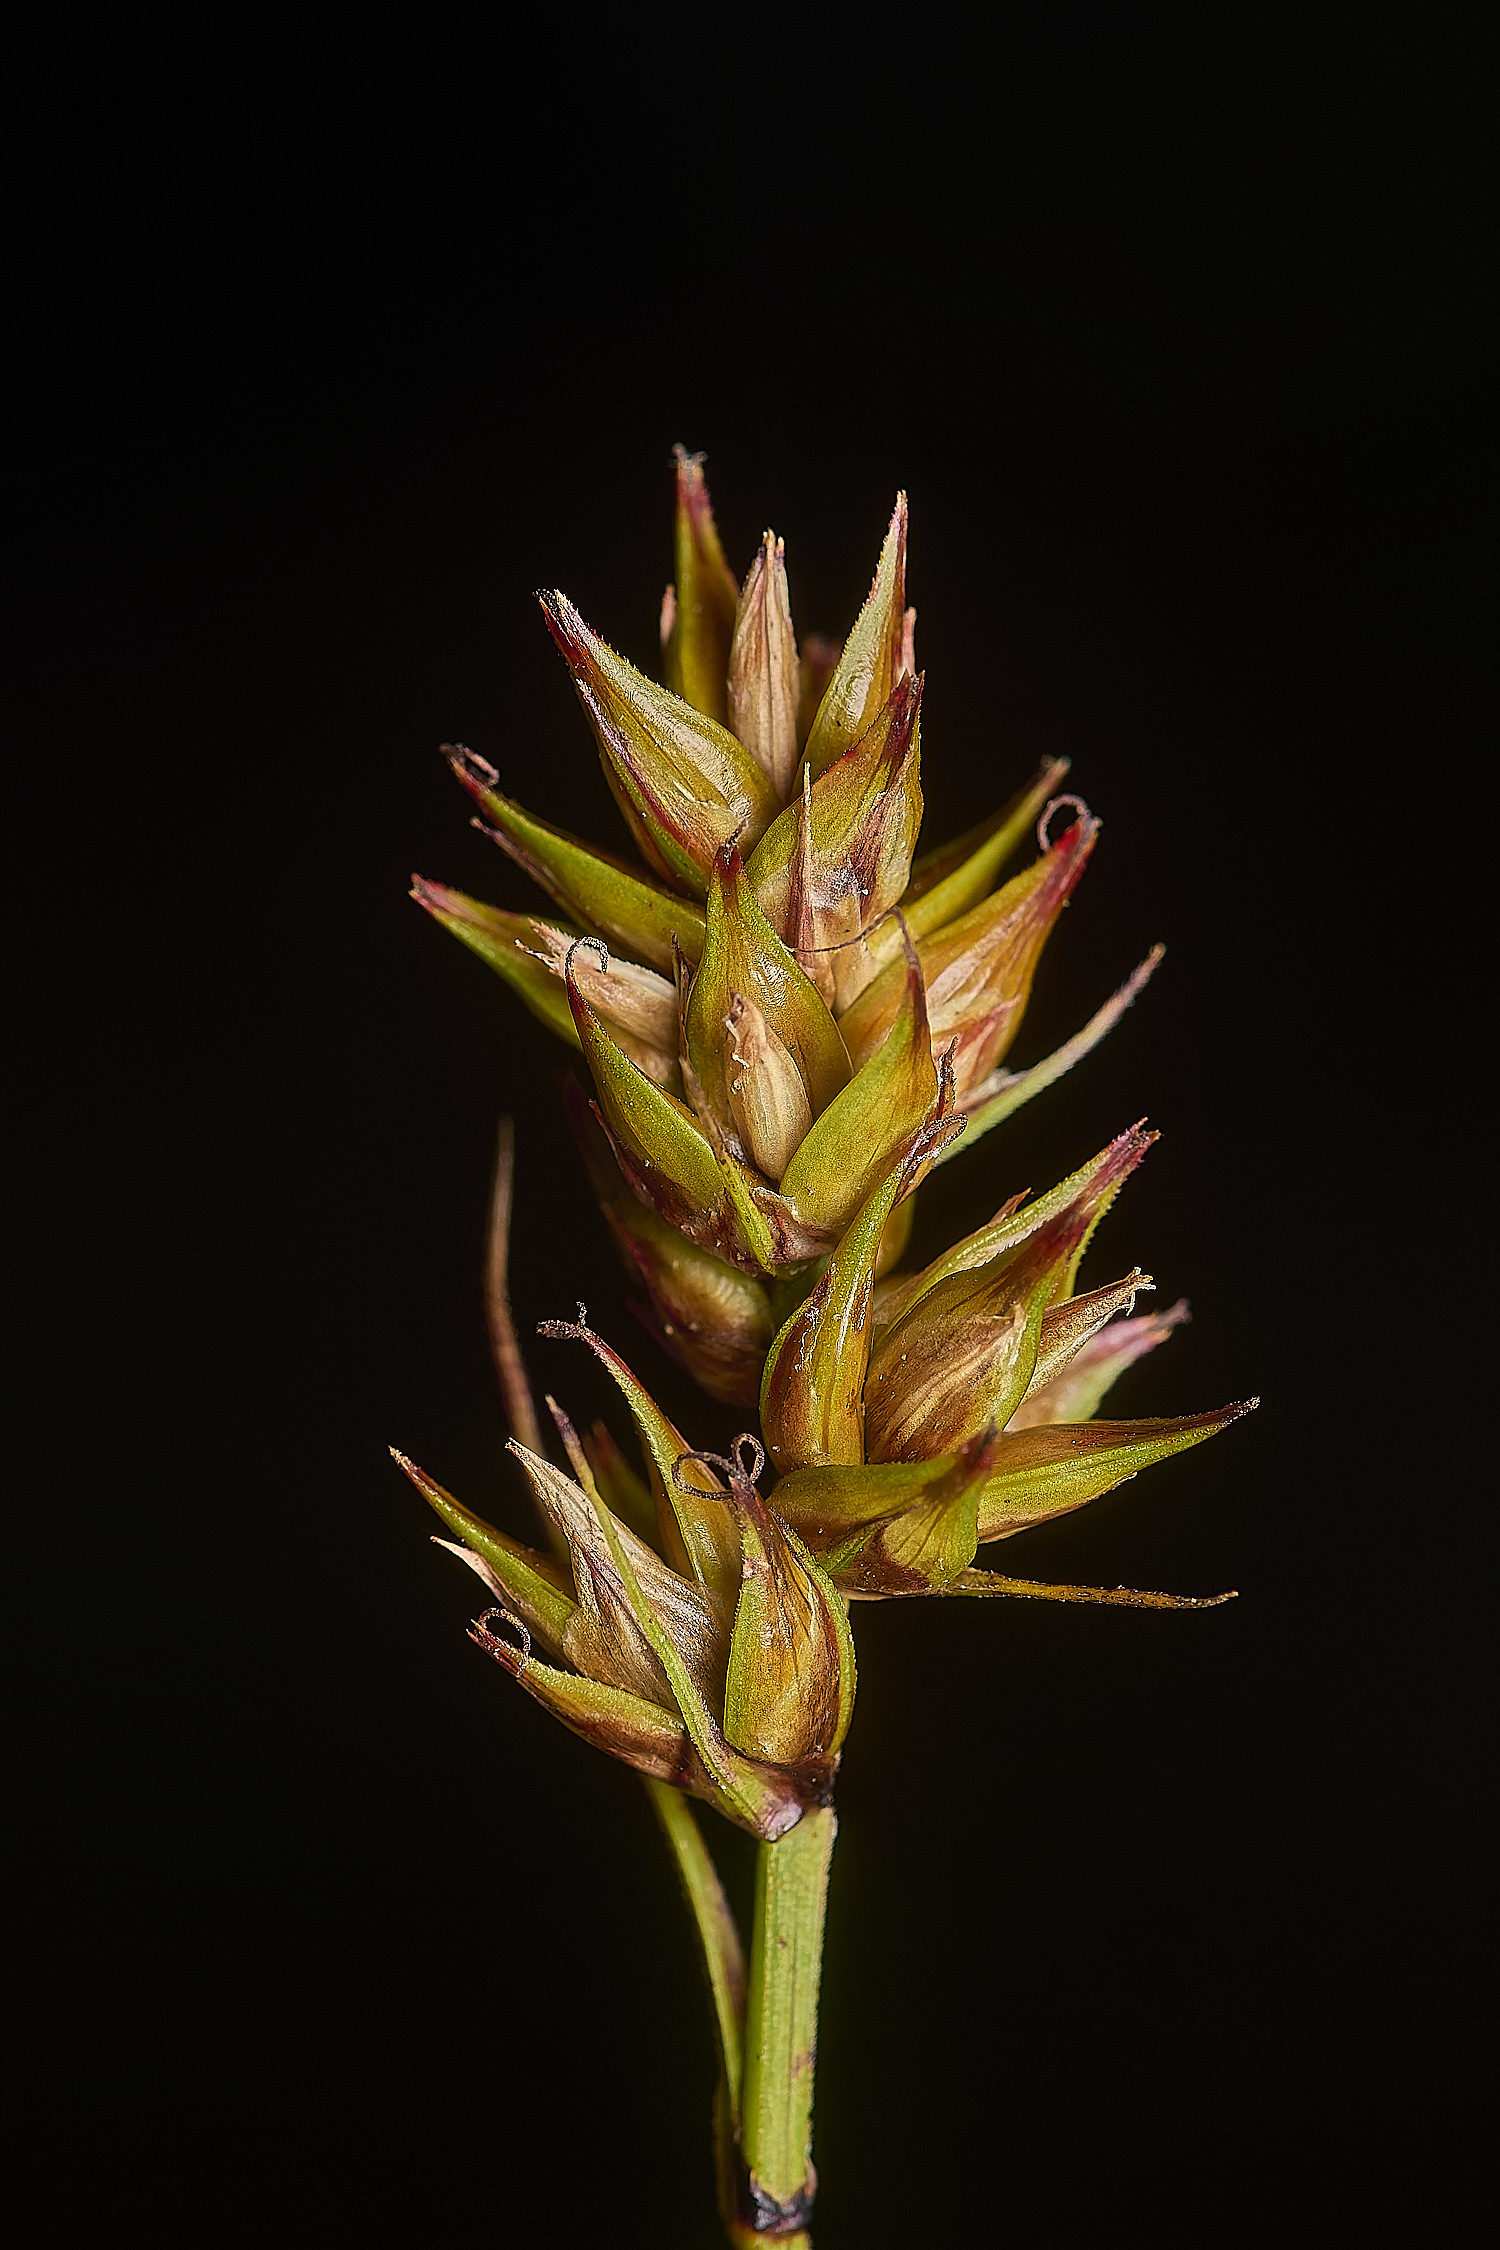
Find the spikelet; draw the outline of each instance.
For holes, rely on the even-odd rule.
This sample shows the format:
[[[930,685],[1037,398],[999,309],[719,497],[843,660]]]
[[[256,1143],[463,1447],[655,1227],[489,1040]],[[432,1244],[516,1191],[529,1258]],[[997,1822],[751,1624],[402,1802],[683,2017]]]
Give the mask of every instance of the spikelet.
[[[500,792],[496,771],[461,746],[446,752],[486,831],[548,894],[547,915],[509,913],[418,877],[412,894],[583,1058],[593,1094],[569,1082],[568,1122],[647,1326],[713,1398],[759,1409],[761,1427],[724,1459],[693,1450],[617,1352],[579,1319],[546,1328],[588,1344],[619,1384],[642,1451],[638,1472],[601,1424],[590,1447],[554,1407],[572,1475],[544,1459],[530,1402],[512,1398],[513,1439],[548,1533],[549,1551],[528,1549],[485,1524],[403,1460],[496,1600],[474,1637],[507,1671],[578,1733],[769,1840],[826,1799],[853,1704],[850,1599],[991,1594],[1198,1608],[1193,1598],[1037,1583],[976,1569],[978,1549],[1052,1520],[1225,1428],[1255,1401],[1154,1421],[1099,1418],[1108,1386],[1186,1315],[1134,1312],[1153,1279],[1139,1267],[1080,1292],[1078,1265],[1100,1221],[1156,1136],[1134,1125],[1045,1195],[1004,1201],[994,1218],[915,1273],[897,1272],[920,1182],[1061,1076],[1120,1020],[1162,958],[1158,947],[1055,1055],[1009,1071],[1041,954],[1100,839],[1101,823],[1051,759],[975,830],[920,854],[923,683],[907,601],[908,505],[898,494],[866,601],[843,643],[796,637],[784,541],[766,530],[741,583],[723,555],[700,457],[678,449],[676,575],[663,606],[664,681],[637,673],[558,590],[540,596],[638,857],[597,849],[538,820]]]

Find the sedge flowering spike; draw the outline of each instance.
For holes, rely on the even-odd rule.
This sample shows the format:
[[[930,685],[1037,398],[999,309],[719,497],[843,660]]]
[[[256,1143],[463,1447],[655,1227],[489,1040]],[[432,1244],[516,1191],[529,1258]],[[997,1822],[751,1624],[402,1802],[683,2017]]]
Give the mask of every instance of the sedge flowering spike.
[[[1121,1135],[1047,1197],[1007,1203],[995,1219],[917,1275],[892,1281],[875,1302],[869,1210],[850,1227],[806,1305],[787,1322],[768,1354],[762,1393],[762,1418],[783,1479],[773,1494],[777,1510],[823,1555],[835,1583],[860,1597],[951,1589],[984,1543],[1012,1536],[1084,1505],[1146,1468],[1219,1432],[1255,1401],[1204,1414],[1142,1422],[1073,1419],[1072,1397],[1095,1409],[1115,1376],[1173,1324],[1142,1341],[1129,1317],[1137,1293],[1154,1285],[1138,1267],[1118,1282],[1078,1295],[1072,1287],[1083,1248],[1155,1137],[1136,1127]],[[1069,1369],[1087,1353],[1087,1391],[1068,1393]],[[1123,1313],[1129,1339],[1112,1347],[1109,1322]]]
[[[994,815],[951,841],[921,848],[922,688],[907,597],[909,505],[898,493],[865,602],[842,642],[795,634],[786,543],[765,532],[740,582],[723,552],[700,455],[676,449],[675,575],[663,609],[664,683],[651,682],[618,656],[560,592],[540,598],[593,727],[606,774],[642,857],[637,864],[551,827],[503,793],[498,771],[467,749],[448,754],[488,833],[548,893],[564,920],[526,917],[419,878],[416,898],[584,1057],[592,1102],[570,1095],[570,1114],[611,1239],[637,1287],[635,1311],[663,1347],[721,1402],[760,1407],[775,1507],[852,1592],[948,1587],[970,1575],[975,1547],[1071,1508],[1224,1426],[1238,1408],[1138,1425],[1096,1419],[1109,1384],[1178,1317],[1135,1315],[1143,1268],[1079,1292],[1078,1268],[1100,1219],[1154,1136],[1134,1126],[1045,1196],[1010,1196],[990,1222],[911,1273],[898,1267],[920,1181],[1070,1069],[1117,1023],[1161,959],[1159,947],[1061,1049],[1018,1071],[1005,1066],[1023,1025],[1039,958],[1100,842],[1101,820],[1065,783],[1067,761],[1047,758]],[[661,1442],[651,1476],[670,1561],[683,1567],[682,1543]]]
[[[929,1171],[984,1143],[987,1170],[1006,1120],[1090,1055],[1142,993],[1164,956],[1158,944],[1052,1052],[1026,1057],[1026,1016],[1041,957],[1098,849],[1103,826],[1057,757],[1017,761],[987,818],[946,841],[923,838],[923,701],[908,588],[908,499],[898,492],[864,603],[841,640],[793,628],[796,556],[768,529],[739,575],[724,552],[700,455],[677,447],[673,576],[661,609],[661,678],[638,672],[558,590],[539,595],[628,834],[611,846],[573,835],[514,798],[498,767],[463,744],[443,748],[480,829],[543,896],[495,905],[423,876],[411,895],[580,1058],[586,1078],[564,1077],[566,1119],[638,1321],[708,1397],[760,1422],[723,1453],[697,1448],[583,1308],[538,1333],[587,1347],[628,1415],[636,1456],[603,1418],[580,1430],[549,1397],[555,1436],[544,1437],[511,1308],[507,1231],[515,1139],[502,1124],[484,1301],[513,1455],[548,1544],[537,1546],[482,1519],[401,1454],[396,1457],[487,1598],[470,1637],[563,1725],[643,1776],[682,1877],[708,1967],[722,2071],[715,2110],[720,2206],[731,2241],[809,2241],[811,2072],[835,1779],[854,1708],[853,1602],[946,1597],[1204,1610],[1228,1599],[1015,1578],[986,1566],[985,1549],[1046,1525],[1220,1433],[1258,1402],[1131,1419],[1107,1412],[1112,1385],[1188,1317],[1185,1302],[1138,1310],[1153,1274],[1125,1258],[1080,1278],[1097,1230],[1158,1136],[1138,1121],[1042,1192],[995,1178],[971,1232],[936,1245],[913,1222]],[[686,1795],[758,1839],[755,1921],[747,1953]],[[938,734],[938,757],[989,760],[990,745]]]
[[[666,610],[667,683],[653,683],[618,656],[560,592],[541,596],[549,627],[571,670],[640,861],[599,849],[541,820],[502,791],[498,770],[470,749],[447,752],[487,834],[546,891],[566,919],[521,930],[520,918],[421,878],[413,895],[510,983],[525,1005],[585,1054],[601,1118],[629,1191],[703,1252],[779,1287],[831,1250],[902,1144],[927,1121],[957,1115],[979,1136],[1079,1060],[1118,1019],[1157,957],[1057,1054],[1019,1074],[1000,1068],[1021,1027],[1039,955],[1094,848],[1100,824],[1081,800],[1057,794],[1067,762],[1049,759],[990,821],[921,855],[921,690],[906,592],[908,504],[899,495],[865,604],[843,643],[794,639],[785,543],[767,533],[740,588],[724,560],[699,456],[678,453],[677,576]],[[668,974],[679,998],[676,1055],[662,1042]],[[1035,824],[1043,849],[1029,869],[1002,880]],[[704,682],[718,665],[723,694]]]
[[[752,1436],[739,1439],[733,1457],[680,1452],[669,1472],[689,1509],[701,1505],[701,1467],[723,1472],[721,1511],[734,1527],[736,1589],[730,1604],[672,1565],[616,1515],[601,1493],[590,1453],[563,1410],[548,1400],[574,1475],[511,1441],[541,1510],[562,1532],[571,1567],[570,1585],[550,1557],[528,1549],[465,1509],[404,1455],[395,1458],[458,1541],[442,1541],[477,1573],[496,1601],[471,1628],[471,1636],[539,1702],[573,1731],[644,1775],[695,1794],[761,1840],[775,1840],[828,1797],[853,1708],[856,1666],[844,1603],[802,1540],[769,1511],[755,1488],[765,1456]]]

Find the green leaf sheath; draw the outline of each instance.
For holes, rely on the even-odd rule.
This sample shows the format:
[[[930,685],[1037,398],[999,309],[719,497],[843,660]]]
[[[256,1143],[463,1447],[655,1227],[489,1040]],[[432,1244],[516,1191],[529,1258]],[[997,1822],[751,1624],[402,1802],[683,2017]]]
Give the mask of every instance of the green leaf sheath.
[[[809,2161],[819,1987],[826,1892],[837,1821],[831,1807],[811,1809],[784,1838],[759,1848],[746,2020],[742,2120],[742,2143],[752,2207],[764,2233],[777,2212],[810,2216],[812,2178]]]

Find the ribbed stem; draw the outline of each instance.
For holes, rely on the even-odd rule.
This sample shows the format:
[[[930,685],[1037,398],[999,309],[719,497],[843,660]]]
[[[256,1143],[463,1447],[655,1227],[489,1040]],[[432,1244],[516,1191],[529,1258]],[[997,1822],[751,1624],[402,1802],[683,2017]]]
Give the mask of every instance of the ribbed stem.
[[[742,2151],[748,2179],[748,2225],[740,2240],[806,2245],[816,2179],[810,2156],[818,2000],[827,1882],[837,1823],[832,1808],[809,1810],[782,1840],[759,1847],[746,2013],[741,2120]]]

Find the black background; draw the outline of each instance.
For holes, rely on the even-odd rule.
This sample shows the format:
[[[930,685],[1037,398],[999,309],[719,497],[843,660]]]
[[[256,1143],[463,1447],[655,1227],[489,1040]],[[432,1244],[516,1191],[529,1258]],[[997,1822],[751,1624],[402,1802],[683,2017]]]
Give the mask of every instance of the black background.
[[[33,923],[64,976],[33,1086],[66,1182],[48,1489],[69,1493],[65,1797],[55,1891],[86,1994],[42,2086],[94,2206],[218,2240],[712,2241],[709,2020],[665,1856],[636,1783],[546,1721],[463,1638],[475,1599],[383,1450],[397,1442],[478,1508],[525,1529],[483,1338],[477,1266],[496,1115],[518,1117],[517,1309],[524,1328],[579,1298],[702,1444],[733,1433],[641,1335],[560,1131],[554,1042],[403,896],[410,869],[522,907],[523,880],[472,830],[435,746],[466,739],[539,814],[620,845],[585,726],[530,595],[556,582],[624,653],[648,667],[670,554],[670,444],[703,446],[727,551],[741,568],[764,522],[785,534],[798,627],[842,632],[862,597],[896,485],[910,491],[929,839],[974,821],[1054,752],[1107,829],[1040,976],[1018,1061],[1065,1038],[1159,937],[1167,964],[1104,1049],[922,1192],[926,1254],[1020,1187],[1043,1188],[1142,1113],[1164,1133],[1095,1252],[1096,1281],[1140,1261],[1195,1320],[1120,1388],[1119,1411],[1177,1413],[1260,1392],[1258,1416],[997,1559],[1013,1571],[1242,1596],[1205,1616],[932,1603],[860,1610],[860,1707],[841,1785],[819,2080],[820,2245],[1234,2239],[1369,2227],[1428,2172],[1437,2034],[1425,2014],[1452,1894],[1425,1864],[1434,1781],[1408,1684],[1429,1611],[1386,1590],[1400,1497],[1390,1475],[1392,1238],[1376,1216],[1415,1188],[1398,1098],[1432,1020],[1415,982],[1434,917],[1411,876],[1473,772],[1478,715],[1457,684],[1483,581],[1465,532],[1484,393],[1463,40],[1371,10],[1356,49],[1225,14],[1192,42],[1062,9],[1000,52],[944,34],[672,31],[592,49],[560,24],[495,54],[371,32],[348,49],[231,28],[189,54],[162,37],[38,59],[39,156],[19,199],[35,404],[22,424],[23,531],[12,587],[31,765],[48,787]],[[583,1354],[537,1341],[532,1368],[578,1414],[620,1414]],[[749,1849],[713,1824],[742,1902]]]

